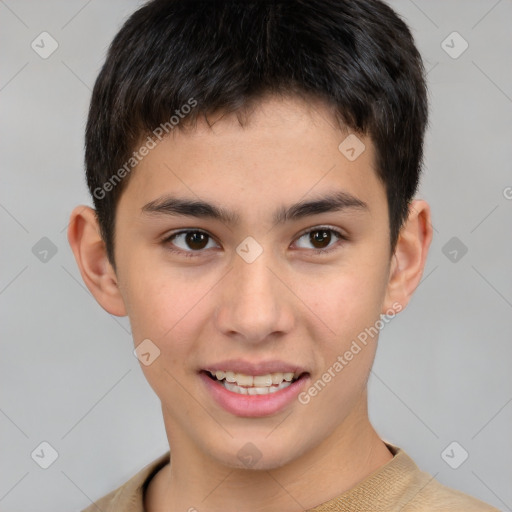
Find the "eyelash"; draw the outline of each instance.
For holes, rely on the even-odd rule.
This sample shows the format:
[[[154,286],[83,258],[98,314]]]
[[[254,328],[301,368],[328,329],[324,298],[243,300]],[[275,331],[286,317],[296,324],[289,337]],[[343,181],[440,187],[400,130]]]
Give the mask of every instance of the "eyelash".
[[[298,240],[304,236],[319,231],[327,231],[335,234],[338,240],[348,241],[348,237],[343,234],[339,231],[329,226],[319,226],[302,233],[295,239]],[[204,233],[210,240],[214,238],[206,232],[199,229],[188,229],[186,230],[182,230],[174,233],[162,240],[162,244],[167,245],[176,237],[183,234],[194,233]],[[173,248],[169,245],[167,248],[170,252],[180,254],[186,257],[195,257],[203,255],[204,250],[188,251]],[[338,248],[339,244],[334,244],[327,249],[311,249],[313,254],[322,256],[330,253]]]

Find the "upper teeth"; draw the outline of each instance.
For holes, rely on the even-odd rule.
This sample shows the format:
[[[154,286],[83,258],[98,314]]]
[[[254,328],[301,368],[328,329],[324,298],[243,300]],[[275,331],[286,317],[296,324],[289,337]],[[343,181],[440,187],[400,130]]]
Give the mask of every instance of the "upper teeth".
[[[260,387],[278,385],[284,381],[291,382],[295,377],[299,377],[294,372],[288,372],[284,373],[280,372],[257,376],[253,376],[240,373],[236,373],[231,371],[224,371],[218,370],[214,372],[208,371],[211,375],[219,380],[227,379],[225,380],[230,383],[235,383],[240,386],[253,386]]]

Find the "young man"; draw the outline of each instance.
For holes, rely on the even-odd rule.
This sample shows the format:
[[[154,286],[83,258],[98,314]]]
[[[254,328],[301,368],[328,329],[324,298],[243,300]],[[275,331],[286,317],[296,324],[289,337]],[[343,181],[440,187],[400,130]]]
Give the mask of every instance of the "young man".
[[[367,382],[376,351],[379,329],[407,305],[422,275],[432,235],[428,203],[412,199],[417,189],[428,110],[423,65],[408,28],[388,6],[377,0],[295,0],[259,2],[159,0],[147,4],[130,17],[114,40],[93,92],[86,134],[86,172],[95,210],[81,205],[72,212],[68,237],[85,283],[105,310],[120,317],[128,314],[142,371],[161,402],[170,451],[143,469],[129,481],[85,510],[106,512],[221,511],[496,511],[477,499],[445,487],[420,470],[402,449],[382,440],[367,419]]]

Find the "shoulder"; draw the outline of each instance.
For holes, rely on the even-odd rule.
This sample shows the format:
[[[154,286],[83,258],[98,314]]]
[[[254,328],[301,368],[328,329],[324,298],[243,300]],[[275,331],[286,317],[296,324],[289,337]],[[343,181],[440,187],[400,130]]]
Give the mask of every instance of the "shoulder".
[[[120,486],[120,487],[112,491],[106,495],[99,499],[95,501],[88,507],[82,510],[81,512],[96,512],[99,510],[104,511],[108,511],[112,510],[112,506],[115,501],[116,495],[121,492],[124,486]]]
[[[414,461],[404,450],[386,441],[385,443],[394,457],[375,471],[354,487],[312,509],[307,512],[366,512],[370,511],[401,512],[500,512],[499,510],[465,493],[445,486],[428,473],[421,470]]]
[[[144,512],[143,503],[145,490],[153,476],[164,466],[170,462],[170,452],[167,452],[144,467],[127,481],[109,493],[98,499],[89,506],[80,512],[98,512],[99,509],[103,512],[117,512],[121,510],[124,512]]]
[[[411,457],[402,449],[395,445],[386,443],[390,452],[394,455],[393,459],[382,468],[375,475],[376,486],[380,496],[387,493],[387,499],[386,504],[390,510],[400,510],[400,512],[430,512],[434,511],[453,512],[500,512],[498,509],[464,492],[446,486],[429,473],[421,470]]]
[[[429,474],[418,469],[415,474],[417,482],[421,484],[414,496],[403,508],[401,512],[424,512],[436,510],[447,512],[500,512],[498,509],[470,495],[455,489],[445,486]]]

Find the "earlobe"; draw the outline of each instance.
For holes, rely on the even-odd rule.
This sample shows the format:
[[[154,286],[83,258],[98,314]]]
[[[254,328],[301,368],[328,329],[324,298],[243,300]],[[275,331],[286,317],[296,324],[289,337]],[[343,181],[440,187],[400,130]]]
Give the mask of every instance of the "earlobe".
[[[101,236],[95,210],[87,206],[77,206],[71,214],[67,234],[69,243],[73,252],[84,282],[99,304],[109,313],[118,316],[126,316],[126,309],[117,282],[117,277],[107,257],[105,245]]]
[[[430,207],[425,200],[413,200],[410,206],[408,218],[401,230],[390,266],[389,279],[382,313],[386,315],[386,310],[392,309],[394,303],[400,304],[402,311],[406,307],[412,295],[420,282],[424,269],[433,233],[431,221]]]

